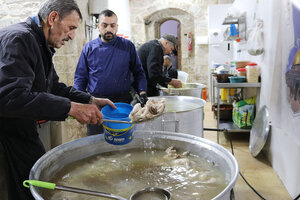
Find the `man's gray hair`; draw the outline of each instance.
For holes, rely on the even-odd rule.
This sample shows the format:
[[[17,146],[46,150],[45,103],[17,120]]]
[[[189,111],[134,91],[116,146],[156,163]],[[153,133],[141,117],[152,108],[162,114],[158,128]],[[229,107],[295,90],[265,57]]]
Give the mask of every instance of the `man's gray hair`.
[[[39,12],[38,11],[38,15],[42,20],[46,20],[50,13],[54,11],[55,11],[59,14],[60,20],[61,20],[75,10],[78,14],[81,20],[82,20],[82,16],[79,8],[75,0],[46,0],[41,6]]]
[[[171,60],[170,56],[166,55],[165,54],[164,59],[168,59],[171,63]]]

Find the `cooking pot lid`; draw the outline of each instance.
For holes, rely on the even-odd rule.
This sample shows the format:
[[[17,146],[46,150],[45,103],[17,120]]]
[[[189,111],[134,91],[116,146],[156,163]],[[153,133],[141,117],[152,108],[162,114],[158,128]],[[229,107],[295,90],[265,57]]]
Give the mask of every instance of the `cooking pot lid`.
[[[267,107],[264,105],[259,111],[255,118],[253,125],[250,132],[250,140],[249,149],[252,156],[255,157],[260,153],[264,146],[267,140],[270,128],[269,119],[269,113]]]

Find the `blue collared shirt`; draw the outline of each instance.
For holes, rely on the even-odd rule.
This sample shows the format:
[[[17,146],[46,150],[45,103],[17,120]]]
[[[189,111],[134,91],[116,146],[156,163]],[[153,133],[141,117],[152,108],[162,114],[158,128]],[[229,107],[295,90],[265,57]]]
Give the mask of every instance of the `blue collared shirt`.
[[[75,74],[74,87],[82,91],[86,91],[95,96],[109,96],[123,94],[129,92],[132,85],[138,93],[147,90],[147,82],[143,68],[137,54],[134,44],[130,41],[120,37],[116,36],[113,40],[107,43],[103,42],[100,37],[87,43],[84,47],[80,56]],[[133,80],[131,80],[131,72],[133,76]]]

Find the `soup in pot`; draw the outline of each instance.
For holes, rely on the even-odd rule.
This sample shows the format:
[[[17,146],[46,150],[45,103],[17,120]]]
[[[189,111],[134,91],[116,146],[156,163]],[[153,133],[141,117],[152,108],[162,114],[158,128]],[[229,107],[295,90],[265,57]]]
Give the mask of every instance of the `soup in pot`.
[[[196,155],[189,154],[189,152],[177,152],[175,148],[171,147],[165,150],[149,148],[150,149],[132,149],[121,151],[115,151],[104,153],[81,160],[66,166],[50,181],[58,185],[74,187],[103,192],[110,193],[127,198],[136,191],[152,186],[166,189],[172,193],[172,200],[208,200],[213,198],[224,190],[229,181],[218,165],[211,161]],[[56,191],[44,190],[43,195],[44,199],[57,200],[76,200],[93,200],[108,199],[99,197],[61,191]]]

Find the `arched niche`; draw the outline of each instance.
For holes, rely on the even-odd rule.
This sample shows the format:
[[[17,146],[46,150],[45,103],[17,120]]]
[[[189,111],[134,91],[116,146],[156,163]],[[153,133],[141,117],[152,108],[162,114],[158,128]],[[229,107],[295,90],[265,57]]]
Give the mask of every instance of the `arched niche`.
[[[188,44],[187,38],[187,34],[190,32],[194,33],[194,16],[187,12],[183,10],[176,8],[169,8],[165,9],[158,10],[145,17],[144,16],[145,32],[146,41],[152,40],[160,37],[160,25],[168,20],[175,20],[179,22],[180,26],[180,34],[178,34],[178,68],[184,70],[185,66],[194,64],[194,53],[188,53],[187,43]]]

